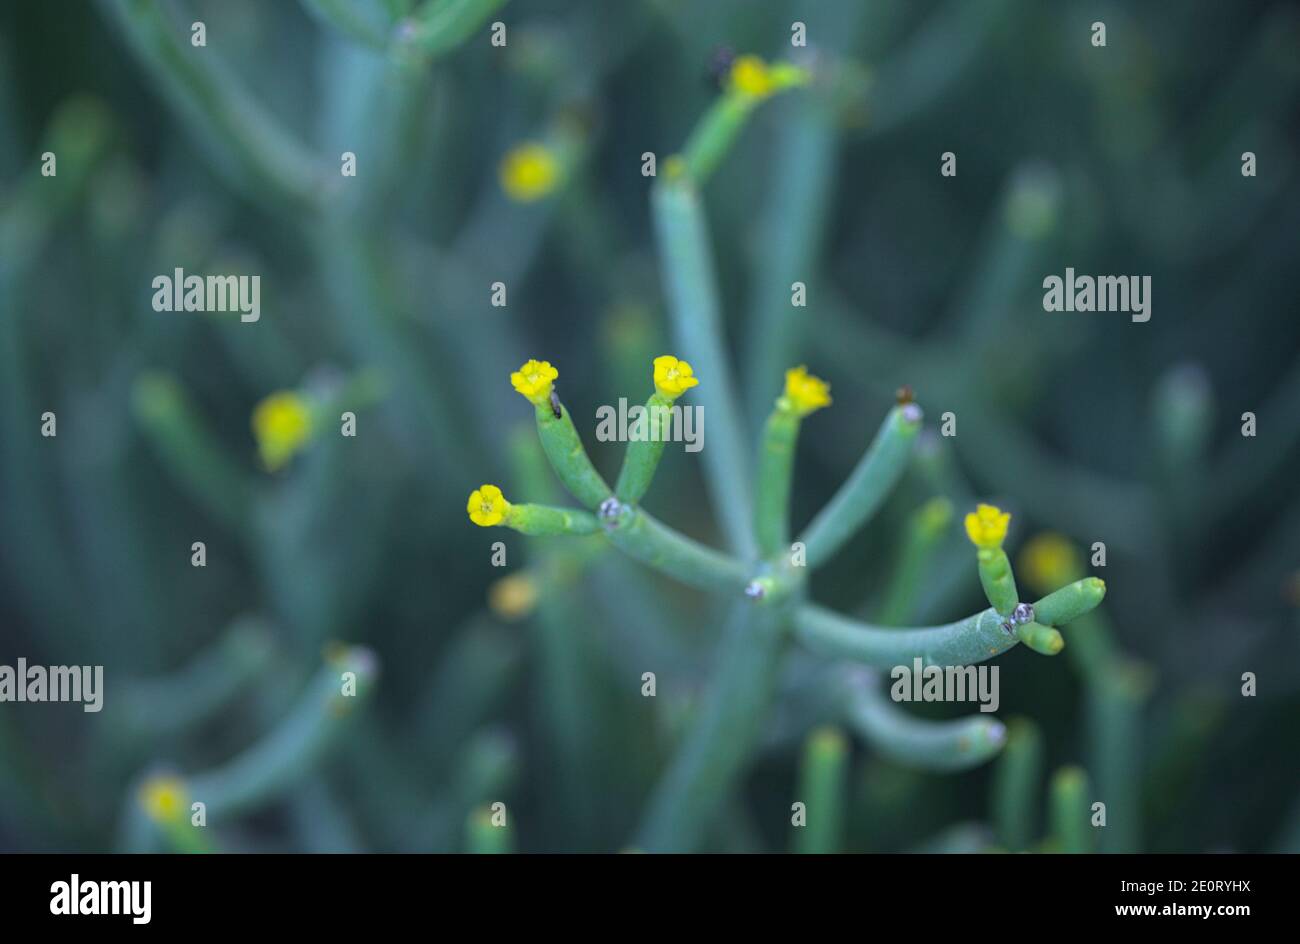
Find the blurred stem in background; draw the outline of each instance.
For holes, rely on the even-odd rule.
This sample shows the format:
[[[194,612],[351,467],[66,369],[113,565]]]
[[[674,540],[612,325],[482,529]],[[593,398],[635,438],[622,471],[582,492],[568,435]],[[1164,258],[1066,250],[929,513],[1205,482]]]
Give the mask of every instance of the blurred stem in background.
[[[1015,718],[1008,721],[1006,745],[995,766],[993,790],[994,818],[998,842],[1009,852],[1026,852],[1037,834],[1039,797],[1042,788],[1043,758],[1042,736],[1037,725],[1028,718]]]
[[[805,803],[807,823],[795,831],[795,851],[806,854],[833,853],[839,851],[844,829],[848,756],[848,744],[842,733],[834,728],[818,728],[811,733],[806,742],[800,769],[799,790],[795,800]]]

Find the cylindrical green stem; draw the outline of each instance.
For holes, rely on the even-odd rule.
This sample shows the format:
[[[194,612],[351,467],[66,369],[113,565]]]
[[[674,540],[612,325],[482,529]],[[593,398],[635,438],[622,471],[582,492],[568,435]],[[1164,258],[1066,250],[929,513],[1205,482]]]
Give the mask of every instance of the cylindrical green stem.
[[[939,722],[914,718],[898,708],[878,691],[878,681],[873,673],[863,673],[854,682],[847,706],[847,718],[852,727],[884,756],[899,763],[928,770],[955,771],[977,766],[998,753],[1005,741],[1005,727],[993,717],[977,715],[953,721]]]
[[[796,636],[811,651],[830,658],[851,660],[882,668],[905,664],[919,656],[925,665],[971,665],[995,657],[1020,641],[1018,636],[1007,631],[999,614],[991,608],[950,624],[916,628],[891,628],[864,623],[812,604],[804,604],[796,609],[794,616]],[[1035,614],[1046,603],[1048,613],[1058,612],[1050,602],[1054,594],[1033,604]],[[1081,606],[1090,599],[1089,608],[1100,602],[1101,595],[1086,594]],[[1079,610],[1070,617],[1077,617],[1087,610]]]
[[[521,533],[534,536],[577,535],[589,535],[597,533],[601,530],[600,524],[594,515],[578,510],[526,503],[512,505],[503,524]]]
[[[816,298],[819,252],[828,217],[829,195],[835,191],[839,132],[835,108],[825,95],[809,94],[782,111],[768,179],[771,192],[757,225],[747,328],[741,340],[745,356],[746,404],[751,429],[758,433],[770,403],[770,385],[803,349],[803,333],[811,329],[814,321],[806,316],[809,309],[794,306],[791,296],[793,282],[800,282]]]
[[[1016,625],[1016,636],[1027,646],[1034,651],[1044,655],[1057,655],[1064,647],[1064,640],[1060,632],[1053,627],[1044,626],[1035,622]]]
[[[687,584],[705,589],[734,593],[742,591],[750,581],[750,571],[741,562],[711,549],[682,535],[641,510],[624,507],[620,517],[608,533],[610,541],[623,552]]]
[[[718,98],[697,123],[683,149],[682,157],[686,172],[695,185],[702,185],[721,162],[743,130],[750,115],[765,98],[729,91]],[[773,68],[780,71],[781,78],[777,88],[788,88],[803,84],[808,76],[787,65],[779,65]]]
[[[310,682],[307,690],[288,716],[267,736],[221,768],[194,777],[189,781],[192,800],[206,802],[208,818],[213,822],[239,815],[275,798],[285,789],[308,772],[339,734],[354,702],[362,701],[372,688],[378,667],[374,654],[367,649],[354,647],[333,658]],[[354,673],[355,696],[344,695],[344,672]]]
[[[755,525],[760,555],[768,557],[787,549],[789,542],[789,505],[793,474],[793,465],[801,419],[795,412],[778,408],[770,415],[765,426],[759,456],[755,501]]]
[[[794,617],[796,636],[803,645],[816,654],[833,659],[846,659],[886,669],[910,663],[916,657],[920,657],[925,665],[970,665],[991,659],[1017,644],[1018,638],[1004,629],[999,615],[991,608],[950,624],[917,628],[882,627],[864,623],[812,604],[797,607]]]
[[[757,102],[754,98],[725,95],[714,102],[697,123],[686,143],[681,156],[685,164],[686,173],[696,185],[702,185],[721,161],[744,127]]]
[[[1007,724],[1007,741],[994,773],[993,791],[994,821],[998,840],[1008,852],[1021,852],[1027,850],[1037,835],[1043,756],[1042,736],[1036,724],[1026,718],[1014,718]]]
[[[594,510],[614,493],[592,465],[567,409],[561,405],[558,418],[549,405],[536,405],[536,420],[539,437],[547,457],[556,473],[569,492],[585,505]]]
[[[629,442],[615,490],[620,501],[630,504],[637,504],[649,488],[661,459],[670,429],[672,400],[657,391],[647,401],[641,418],[636,421],[637,436]]]
[[[896,568],[890,579],[878,617],[885,626],[902,624],[916,608],[917,599],[925,583],[927,567],[943,539],[952,520],[953,506],[947,498],[937,497],[927,502],[915,512],[909,521]]]
[[[1151,685],[1149,670],[1135,663],[1119,661],[1115,664],[1103,683],[1089,690],[1087,709],[1091,759],[1090,764],[1097,782],[1096,799],[1106,805],[1106,826],[1099,830],[1099,851],[1106,853],[1130,853],[1140,850],[1142,832],[1139,784],[1144,771],[1141,738],[1141,713]]]
[[[794,847],[797,852],[807,854],[834,853],[840,851],[844,820],[848,746],[842,733],[834,728],[822,728],[813,732],[808,738],[803,755],[797,799],[805,805],[806,823],[795,829]]]
[[[1099,578],[1092,577],[1080,580],[1061,588],[1045,597],[1034,604],[1034,619],[1037,623],[1048,626],[1059,626],[1067,624],[1095,608],[1105,596],[1105,583]]]
[[[1093,828],[1090,822],[1090,806],[1088,778],[1084,770],[1076,766],[1067,766],[1058,770],[1052,778],[1050,790],[1050,806],[1051,828],[1056,851],[1076,854],[1091,852],[1093,847]]]
[[[633,845],[648,852],[684,852],[694,850],[704,838],[713,815],[732,792],[763,727],[783,638],[783,613],[773,608],[753,607],[742,601],[731,613],[720,648],[713,679],[691,729],[669,769],[657,787]]]
[[[218,716],[267,671],[272,662],[272,629],[255,618],[242,618],[235,621],[216,643],[203,650],[185,666],[166,676],[128,683],[122,691],[120,709],[114,716],[134,735],[152,741],[196,729]]]
[[[745,444],[743,420],[738,404],[724,345],[721,307],[706,222],[698,193],[687,181],[668,182],[665,178],[653,188],[652,205],[661,264],[668,289],[669,311],[678,352],[692,364],[701,384],[692,392],[709,418],[711,432],[702,456],[710,499],[733,553],[749,560],[755,553],[748,470],[750,451]]]
[[[1002,548],[990,548],[982,547],[977,550],[978,570],[982,587],[989,602],[1003,617],[1009,616],[1019,603],[1018,594],[1009,558]]]
[[[913,402],[892,409],[870,446],[844,485],[808,526],[800,539],[806,546],[808,567],[813,568],[825,562],[865,523],[883,502],[906,468],[912,445],[921,426],[922,412]]]

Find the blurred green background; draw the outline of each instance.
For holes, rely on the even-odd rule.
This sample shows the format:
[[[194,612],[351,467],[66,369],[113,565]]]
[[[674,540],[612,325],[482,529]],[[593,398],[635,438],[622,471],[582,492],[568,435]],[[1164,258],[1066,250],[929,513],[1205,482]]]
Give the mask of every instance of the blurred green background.
[[[1069,653],[1047,659],[1018,646],[1001,658],[1001,718],[1027,718],[1039,735],[1032,802],[1007,812],[1013,773],[997,762],[951,776],[915,770],[851,743],[839,849],[1008,848],[1046,834],[1047,774],[1068,763],[1125,789],[1124,818],[1100,843],[1108,851],[1300,851],[1300,328],[1296,318],[1300,14],[1287,3],[791,2],[654,0],[484,3],[405,2],[6,2],[0,5],[0,663],[103,664],[106,706],[0,704],[0,849],[17,850],[162,849],[184,844],[148,817],[139,791],[165,772],[223,797],[200,845],[221,850],[442,851],[483,848],[474,810],[506,802],[512,848],[529,851],[625,849],[712,673],[722,605],[615,556],[473,527],[464,496],[489,481],[517,500],[563,501],[531,468],[531,412],[507,378],[528,357],[547,359],[598,468],[614,476],[623,447],[594,441],[596,407],[649,394],[651,357],[671,350],[641,154],[672,155],[719,92],[709,70],[719,47],[805,62],[828,81],[763,105],[704,193],[731,354],[752,436],[779,391],[783,369],[802,363],[831,383],[835,404],[804,423],[793,506],[798,528],[848,475],[901,384],[912,386],[932,428],[951,410],[958,435],[930,438],[882,515],[812,582],[812,596],[849,614],[880,614],[912,515],[937,494],[956,512],[905,609],[907,623],[953,620],[985,606],[959,518],[980,498],[1012,510],[1011,557],[1042,530],[1106,546],[1104,619],[1126,665],[1120,709],[1090,690]],[[818,668],[792,650],[760,744],[698,845],[713,850],[788,849],[805,736],[828,717],[807,698]],[[261,319],[151,310],[152,278],[174,270],[261,275]],[[1042,311],[1042,279],[1066,270],[1152,276],[1152,318]],[[263,397],[288,388],[321,406],[321,432],[283,471],[261,468],[249,418]],[[721,547],[696,455],[671,447],[645,506],[690,536]],[[564,185],[536,203],[508,199],[497,176],[503,156],[533,139],[565,155]],[[399,24],[431,12],[464,15],[467,28],[408,41]],[[371,652],[379,673],[348,711],[330,693],[340,664],[369,677]],[[334,435],[340,409],[358,413],[356,439]],[[789,283],[807,282],[809,305],[790,316]],[[971,707],[925,705],[906,712],[955,718]],[[791,22],[807,24],[808,49],[790,48]],[[357,154],[357,177],[339,176],[341,152]],[[42,412],[57,413],[58,437],[40,436]],[[207,47],[188,44],[193,20],[206,23]],[[642,672],[657,672],[658,696],[642,698]],[[1107,47],[1090,44],[1093,19],[1107,23]],[[495,540],[507,543],[508,567],[490,566]],[[57,177],[39,175],[44,151],[57,153]],[[1258,696],[1242,697],[1242,672],[1258,674]],[[506,46],[489,44],[491,21],[507,24]],[[191,567],[192,542],[206,542],[207,567]],[[1241,175],[1241,152],[1257,154],[1258,176]],[[1242,412],[1257,414],[1258,436],[1241,436]],[[957,177],[939,175],[945,151],[957,154]],[[495,281],[509,288],[504,309],[489,304]]]

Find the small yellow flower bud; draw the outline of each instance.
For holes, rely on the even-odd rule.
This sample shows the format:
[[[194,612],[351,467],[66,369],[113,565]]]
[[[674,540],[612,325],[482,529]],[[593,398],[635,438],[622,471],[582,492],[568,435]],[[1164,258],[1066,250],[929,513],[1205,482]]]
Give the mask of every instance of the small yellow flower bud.
[[[559,162],[551,151],[540,143],[530,142],[514,148],[502,160],[499,171],[502,188],[511,199],[523,203],[533,202],[550,194],[559,182],[561,170]]]
[[[732,66],[729,79],[729,89],[736,93],[760,98],[768,96],[775,91],[767,65],[760,57],[753,55],[745,55],[737,58]]]
[[[918,526],[926,535],[937,535],[947,528],[952,518],[953,510],[952,504],[947,498],[940,496],[931,499],[924,504],[919,511],[917,517]]]
[[[805,83],[809,78],[806,70],[787,63],[780,63],[770,66],[760,57],[752,54],[738,57],[732,65],[727,82],[727,91],[734,96],[762,100],[784,89]]]
[[[653,366],[653,378],[656,389],[662,395],[671,400],[675,399],[688,389],[699,384],[698,379],[694,377],[692,368],[690,364],[671,355],[663,355],[654,359]]]
[[[965,526],[969,539],[977,548],[992,549],[1000,548],[1005,538],[1011,517],[1009,513],[1005,513],[995,506],[979,503],[975,512],[969,513],[965,519]]]
[[[472,521],[482,527],[489,527],[501,524],[512,508],[497,485],[485,484],[470,494],[467,504],[467,510]]]
[[[187,807],[187,792],[185,784],[180,778],[170,775],[158,775],[151,778],[142,784],[139,792],[138,799],[144,812],[154,823],[165,824],[174,822],[182,818]]]
[[[541,406],[548,406],[553,383],[558,377],[558,371],[547,361],[539,361],[530,359],[517,371],[511,374],[511,384],[515,390],[535,404]]]
[[[277,471],[289,462],[309,441],[312,431],[312,417],[309,403],[298,393],[290,391],[281,391],[269,395],[255,407],[252,417],[252,427],[263,463],[269,471]]]
[[[831,404],[828,383],[808,373],[804,365],[786,371],[784,396],[777,402],[780,408],[793,411],[802,417]]]
[[[491,610],[498,616],[506,620],[519,620],[533,613],[538,597],[537,581],[529,574],[511,574],[497,580],[489,587],[488,600]]]

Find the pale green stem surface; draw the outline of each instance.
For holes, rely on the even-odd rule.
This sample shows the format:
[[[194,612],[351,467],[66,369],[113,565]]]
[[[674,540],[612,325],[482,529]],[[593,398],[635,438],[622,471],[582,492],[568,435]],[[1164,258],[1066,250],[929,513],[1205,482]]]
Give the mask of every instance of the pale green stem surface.
[[[1078,854],[1091,852],[1093,847],[1093,829],[1091,820],[1088,778],[1084,770],[1076,766],[1068,766],[1058,770],[1052,779],[1050,790],[1050,814],[1052,835],[1057,851],[1064,853]]]
[[[1090,577],[1069,584],[1048,595],[1034,604],[1034,618],[1037,623],[1047,626],[1059,626],[1067,624],[1094,609],[1103,600],[1105,593],[1105,584],[1100,578]]]
[[[523,534],[534,536],[589,535],[600,533],[601,527],[597,519],[589,513],[573,509],[527,503],[513,505],[503,524]]]
[[[1142,830],[1139,785],[1143,774],[1141,715],[1151,684],[1148,671],[1134,663],[1116,662],[1103,682],[1089,689],[1087,708],[1091,762],[1096,780],[1096,799],[1106,804],[1106,827],[1100,830],[1099,851],[1106,853],[1136,853],[1141,847]]]
[[[1043,746],[1041,733],[1035,723],[1025,718],[1015,718],[1008,722],[1006,745],[995,768],[992,792],[995,830],[998,841],[1008,852],[1027,851],[1037,835],[1039,800],[1043,767]]]
[[[753,299],[752,326],[744,336],[746,374],[744,378],[751,430],[758,431],[774,390],[778,388],[784,370],[799,364],[805,326],[814,323],[807,313],[817,310],[820,299],[815,281],[817,260],[826,221],[830,193],[834,184],[837,137],[834,110],[823,96],[811,94],[788,99],[778,107],[781,125],[771,177],[773,195],[759,225],[759,239],[753,267]],[[808,307],[798,308],[792,304],[792,284],[797,281],[805,283]]]
[[[891,409],[874,439],[846,482],[806,528],[799,540],[806,545],[808,568],[814,568],[824,563],[867,522],[883,502],[906,469],[914,442],[921,425],[921,410],[913,403]]]
[[[890,578],[879,614],[880,623],[887,626],[902,624],[915,609],[915,603],[927,583],[927,570],[946,534],[952,519],[952,504],[947,498],[936,498],[929,501],[915,512],[909,520],[896,568]]]
[[[793,412],[777,408],[772,412],[763,430],[758,462],[755,498],[755,526],[760,554],[765,558],[789,549],[789,508],[793,477],[793,468],[801,419]]]
[[[235,817],[273,801],[314,767],[324,754],[340,737],[345,722],[371,691],[378,667],[374,656],[368,649],[353,647],[333,660],[315,675],[290,713],[264,738],[220,768],[189,778],[188,787],[191,800],[205,802],[210,824]],[[356,676],[356,695],[349,697],[342,694],[342,672],[353,671]]]
[[[858,621],[813,604],[804,604],[796,609],[794,619],[796,638],[811,652],[827,658],[848,660],[886,669],[899,665],[910,665],[914,658],[920,657],[925,665],[971,665],[991,659],[1016,645],[1019,638],[1003,629],[1001,617],[991,608],[953,623],[921,628],[903,628],[876,626]]]
[[[747,470],[749,454],[742,432],[744,428],[723,343],[722,316],[707,227],[698,193],[687,181],[661,182],[652,190],[652,206],[661,265],[668,288],[669,310],[678,356],[690,362],[700,383],[693,391],[708,421],[708,444],[702,451],[709,495],[732,551],[746,559],[753,559],[757,547],[753,532]]]
[[[547,457],[560,480],[572,495],[589,508],[596,509],[614,493],[593,466],[567,409],[560,405],[560,416],[556,417],[550,405],[535,405],[536,421],[538,434]]]
[[[1009,616],[1019,603],[1018,594],[1010,562],[1004,550],[1000,548],[978,548],[977,557],[979,578],[987,600],[1004,617]]]
[[[783,646],[783,613],[773,608],[756,607],[744,600],[731,609],[710,683],[687,737],[654,792],[633,846],[647,852],[688,852],[700,847],[721,804],[732,794],[761,733],[774,688],[776,668]]]
[[[733,594],[741,592],[751,579],[750,571],[743,563],[709,548],[673,530],[640,509],[625,508],[617,524],[608,530],[610,542],[627,554],[691,586]]]
[[[636,422],[643,434],[642,438],[630,441],[625,452],[624,461],[615,488],[615,493],[621,502],[636,505],[648,490],[662,457],[667,437],[670,432],[670,422],[673,401],[656,390],[645,404],[642,418]]]
[[[1035,622],[1016,625],[1016,636],[1028,647],[1039,654],[1051,656],[1058,654],[1064,646],[1064,639],[1058,630],[1053,627],[1043,626]]]
[[[1006,728],[993,717],[980,714],[953,721],[934,721],[915,718],[897,706],[878,690],[879,682],[874,672],[861,672],[855,679],[846,707],[847,722],[882,755],[901,764],[926,770],[955,771],[971,768],[987,761],[1001,749],[1006,739]]]
[[[794,828],[794,847],[796,852],[804,854],[822,854],[839,852],[845,822],[848,763],[848,746],[842,733],[834,728],[820,728],[811,734],[806,743],[800,768],[799,791],[795,799],[805,804],[806,825]]]

